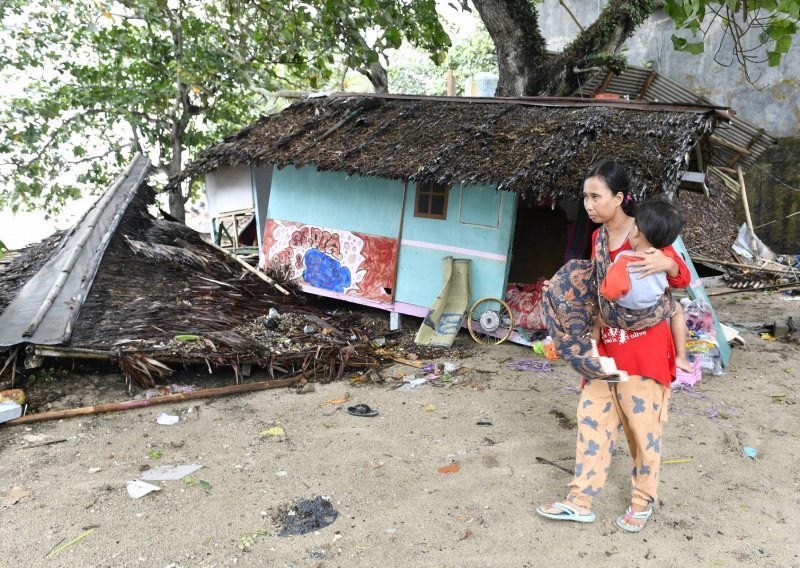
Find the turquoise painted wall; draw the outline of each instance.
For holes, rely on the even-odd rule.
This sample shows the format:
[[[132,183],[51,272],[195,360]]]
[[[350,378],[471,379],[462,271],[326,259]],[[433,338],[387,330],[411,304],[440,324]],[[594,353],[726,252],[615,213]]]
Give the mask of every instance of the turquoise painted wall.
[[[307,224],[358,232],[379,236],[398,237],[400,224],[403,182],[368,177],[350,176],[340,172],[320,172],[312,167],[297,168],[289,166],[273,172],[272,185],[268,208],[268,218],[293,221]]]
[[[408,240],[474,250],[508,256],[506,261],[496,260],[447,251],[402,244],[395,301],[429,307],[442,287],[442,259],[447,256],[472,259],[471,276],[471,303],[484,296],[503,297],[510,259],[510,248],[513,236],[516,207],[516,195],[486,186],[475,186],[453,187],[449,194],[446,220],[414,217],[414,185],[410,183],[404,211],[403,240]]]
[[[446,256],[472,259],[471,274],[472,303],[484,296],[503,297],[508,272],[516,209],[516,195],[486,186],[454,186],[448,195],[447,220],[414,217],[415,185],[412,181],[408,187],[403,214],[403,239],[508,256],[507,262],[440,250],[401,245],[395,300],[429,308],[442,286],[442,259]],[[396,238],[400,230],[401,204],[403,200],[403,182],[397,181],[348,175],[338,172],[320,172],[311,167],[299,168],[288,167],[274,170],[268,208],[268,217],[314,225]]]

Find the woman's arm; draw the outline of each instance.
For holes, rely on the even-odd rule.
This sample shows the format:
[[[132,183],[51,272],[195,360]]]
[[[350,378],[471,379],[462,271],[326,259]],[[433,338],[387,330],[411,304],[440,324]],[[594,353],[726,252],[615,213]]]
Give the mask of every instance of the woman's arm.
[[[680,288],[684,288],[688,286],[691,279],[691,275],[687,266],[674,249],[670,246],[663,249],[649,248],[641,252],[632,253],[632,256],[636,256],[642,260],[629,264],[632,268],[631,272],[638,274],[640,278],[653,274],[661,272],[666,272],[668,281],[671,287]]]

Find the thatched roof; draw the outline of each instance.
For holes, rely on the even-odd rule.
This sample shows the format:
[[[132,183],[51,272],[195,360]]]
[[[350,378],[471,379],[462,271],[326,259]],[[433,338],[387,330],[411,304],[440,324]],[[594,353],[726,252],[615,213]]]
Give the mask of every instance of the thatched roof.
[[[152,384],[152,375],[167,370],[160,362],[178,361],[238,365],[242,361],[256,361],[275,375],[308,372],[309,376],[337,377],[348,367],[373,365],[376,361],[364,343],[350,336],[364,324],[358,316],[344,313],[331,316],[306,304],[301,295],[284,295],[239,265],[230,255],[204,241],[197,232],[179,223],[153,218],[146,209],[154,200],[154,192],[143,180],[151,165],[140,156],[73,229],[27,248],[3,267],[0,280],[0,347],[29,346],[34,354],[49,356],[74,356],[118,360],[126,375],[143,386]],[[266,314],[276,307],[281,315],[267,322]],[[309,321],[315,329],[307,331]]]
[[[685,168],[684,155],[714,127],[714,118],[727,117],[727,109],[694,105],[671,105],[594,99],[490,98],[462,98],[340,94],[303,100],[276,114],[265,117],[202,152],[184,171],[170,180],[170,185],[225,167],[244,165],[308,166],[351,174],[403,180],[429,178],[443,184],[485,184],[531,196],[579,196],[585,171],[599,159],[610,156],[623,162],[630,170],[639,196],[659,191],[672,195]]]

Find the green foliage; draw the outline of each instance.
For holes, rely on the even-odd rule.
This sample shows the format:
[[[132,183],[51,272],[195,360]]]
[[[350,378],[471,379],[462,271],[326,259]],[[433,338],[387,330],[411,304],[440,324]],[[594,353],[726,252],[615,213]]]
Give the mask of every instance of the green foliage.
[[[81,194],[103,190],[137,151],[149,156],[162,174],[176,174],[189,157],[228,133],[285,104],[271,94],[282,89],[313,90],[329,83],[343,64],[356,69],[366,68],[386,51],[408,41],[440,58],[451,42],[436,17],[435,0],[392,1],[388,0],[296,0],[289,3],[218,0],[118,0],[108,3],[86,0],[7,0],[0,4],[0,80],[16,86],[0,107],[0,207],[44,208],[52,214]]]
[[[720,2],[707,2],[703,0],[666,0],[664,7],[665,13],[673,19],[677,30],[688,30],[693,38],[703,37],[710,26],[708,21],[704,22],[708,14],[718,21],[733,38],[736,56],[742,64],[767,62],[769,66],[777,66],[781,64],[783,54],[788,53],[792,45],[793,37],[797,34],[800,17],[800,0],[724,0]],[[679,51],[686,51],[693,54],[698,54],[704,52],[704,41],[693,42],[673,34],[672,40],[674,48]],[[747,43],[745,38],[756,34],[761,47],[765,47],[765,56],[760,54],[751,43]]]
[[[431,59],[423,56],[419,51],[404,47],[392,56],[388,70],[391,92],[410,94],[447,95],[447,69],[453,72],[457,95],[463,94],[463,85],[465,80],[479,72],[497,72],[497,59],[491,38],[484,28],[479,28],[471,33],[459,39],[448,51],[442,65],[438,65]]]

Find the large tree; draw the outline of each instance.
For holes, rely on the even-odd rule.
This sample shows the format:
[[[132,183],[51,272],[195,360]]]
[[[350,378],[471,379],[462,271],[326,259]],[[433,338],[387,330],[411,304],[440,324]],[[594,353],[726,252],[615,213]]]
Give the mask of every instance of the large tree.
[[[6,0],[0,3],[0,80],[16,84],[0,108],[0,207],[46,208],[53,213],[79,194],[103,188],[137,150],[151,157],[159,171],[169,177],[181,170],[187,157],[274,107],[275,95],[292,90],[317,90],[332,80],[332,74],[347,65],[368,75],[377,89],[386,89],[385,71],[381,63],[382,54],[406,40],[434,54],[443,53],[450,43],[436,16],[435,0],[290,0],[282,3],[254,0],[38,0]],[[182,220],[189,187],[180,187],[169,195],[170,213]]]
[[[712,25],[720,25],[733,40],[733,52],[747,73],[747,66],[764,62],[774,66],[780,63],[782,54],[787,53],[798,30],[800,2],[796,0],[725,0],[721,2],[707,2],[703,0],[668,0],[662,3],[651,0],[608,0],[596,21],[581,31],[574,41],[555,56],[546,54],[544,37],[540,28],[537,2],[533,0],[472,0],[494,42],[498,58],[499,79],[497,96],[541,95],[552,96],[567,96],[577,88],[579,73],[600,68],[618,72],[625,68],[625,60],[618,52],[621,47],[658,7],[662,7],[675,22],[677,28],[691,31],[691,38],[672,36],[675,49],[697,53],[702,52],[704,35]]]

